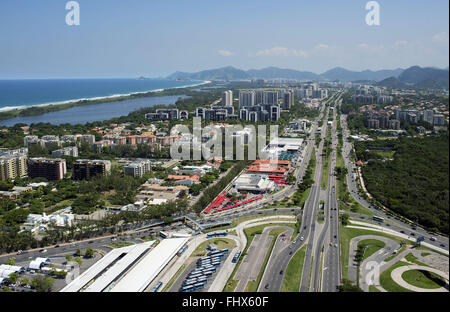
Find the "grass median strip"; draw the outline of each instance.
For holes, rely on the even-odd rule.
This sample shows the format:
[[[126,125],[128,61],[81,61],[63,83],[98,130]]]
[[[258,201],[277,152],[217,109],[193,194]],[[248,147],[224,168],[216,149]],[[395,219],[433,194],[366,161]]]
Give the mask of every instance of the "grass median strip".
[[[305,258],[306,250],[306,245],[304,245],[295,253],[288,265],[285,276],[283,282],[281,292],[298,292],[300,287],[301,280],[303,267]]]

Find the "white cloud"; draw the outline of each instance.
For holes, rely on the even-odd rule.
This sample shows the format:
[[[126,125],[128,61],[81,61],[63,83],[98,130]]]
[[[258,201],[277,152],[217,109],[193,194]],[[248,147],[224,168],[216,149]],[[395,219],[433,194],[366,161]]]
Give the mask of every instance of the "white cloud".
[[[366,43],[359,43],[358,45],[357,43],[357,48],[364,49],[368,49],[369,47],[370,46]]]
[[[273,47],[273,48],[261,50],[256,52],[256,56],[290,56],[303,57],[307,57],[308,55],[306,51],[300,50],[291,49],[284,47]]]
[[[441,43],[448,44],[449,42],[449,33],[447,32],[443,32],[436,34],[432,37],[432,41],[435,43]]]
[[[329,45],[325,44],[319,44],[314,48],[319,49],[328,49],[329,47]]]
[[[226,50],[220,50],[217,52],[221,55],[226,57],[234,55],[234,53],[230,51]]]

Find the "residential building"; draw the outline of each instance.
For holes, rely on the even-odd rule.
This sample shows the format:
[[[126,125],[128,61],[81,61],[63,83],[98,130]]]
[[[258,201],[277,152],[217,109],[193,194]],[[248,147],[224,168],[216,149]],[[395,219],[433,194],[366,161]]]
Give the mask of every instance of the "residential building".
[[[124,167],[124,174],[126,175],[130,175],[134,177],[141,177],[146,173],[151,171],[151,164],[149,160],[141,160],[130,163],[129,165],[128,165]]]
[[[222,106],[226,107],[227,106],[233,106],[233,95],[231,90],[227,90],[229,91],[224,91],[222,94]]]
[[[247,106],[254,106],[256,103],[256,92],[252,90],[248,90],[244,91],[240,91],[239,94],[239,108],[241,108]]]
[[[59,180],[63,179],[66,172],[66,162],[64,159],[56,158],[45,158],[42,157],[38,158],[32,158],[27,160],[28,174],[29,178],[35,178],[40,177],[45,178],[48,180]]]
[[[75,146],[69,146],[71,147],[66,147],[52,152],[52,156],[59,157],[65,156],[78,157],[78,148]]]
[[[111,161],[107,160],[90,160],[83,159],[77,160],[73,163],[73,173],[72,178],[75,180],[89,180],[93,177],[97,175],[108,175],[111,171]]]

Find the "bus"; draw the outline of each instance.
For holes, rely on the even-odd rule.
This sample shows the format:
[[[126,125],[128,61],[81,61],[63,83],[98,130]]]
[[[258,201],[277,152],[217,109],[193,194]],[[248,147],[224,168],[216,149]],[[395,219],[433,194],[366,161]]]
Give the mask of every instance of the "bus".
[[[186,286],[192,285],[196,283],[197,283],[197,279],[190,279],[192,280],[188,280],[184,281],[183,285]]]
[[[183,246],[177,253],[178,256],[180,256],[185,252],[188,247],[187,243],[186,245]]]
[[[161,231],[160,230],[159,235],[163,238],[167,238],[169,235],[167,232]]]
[[[209,256],[214,256],[220,254],[224,254],[228,252],[228,249],[221,249],[223,250],[218,250],[209,252],[208,255]]]
[[[185,286],[181,288],[181,292],[189,292],[194,290],[194,288],[195,290],[194,285],[188,285],[190,286]]]
[[[199,282],[203,281],[207,281],[207,280],[206,276],[204,276],[202,275],[201,277],[197,278],[198,283]]]
[[[206,269],[202,272],[204,275],[208,272],[214,272],[212,273],[216,272],[216,270],[213,266],[213,268]]]
[[[152,292],[156,292],[160,289],[163,284],[162,282],[158,282],[156,286],[150,291]]]
[[[232,260],[232,263],[237,263],[238,259],[239,260],[241,253],[241,251],[238,251],[234,256]]]
[[[377,216],[373,216],[373,221],[380,222],[380,223],[384,222],[384,218],[379,217]]]
[[[210,270],[203,272],[203,275],[207,276],[211,276],[213,272]]]
[[[202,282],[201,282],[194,285],[195,289],[200,289],[205,287],[206,283],[206,281]]]
[[[199,273],[191,274],[188,275],[188,279],[194,279],[201,276],[202,274],[200,271]]]

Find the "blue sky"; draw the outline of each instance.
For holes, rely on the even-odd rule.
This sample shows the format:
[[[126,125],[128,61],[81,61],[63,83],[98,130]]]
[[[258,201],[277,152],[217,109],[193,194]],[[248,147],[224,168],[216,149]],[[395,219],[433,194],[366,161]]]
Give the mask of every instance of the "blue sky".
[[[348,0],[344,1],[326,0],[230,0],[226,1],[206,0],[80,0],[80,26],[67,26],[65,22],[66,14],[66,0],[0,0],[0,78],[134,77],[143,75],[149,77],[165,76],[177,70],[190,72],[232,65],[243,69],[260,68],[271,66],[311,71],[321,73],[338,65],[353,70],[406,68],[413,65],[447,68],[449,55],[449,0],[380,0],[380,26],[368,26],[365,22],[367,0]]]

